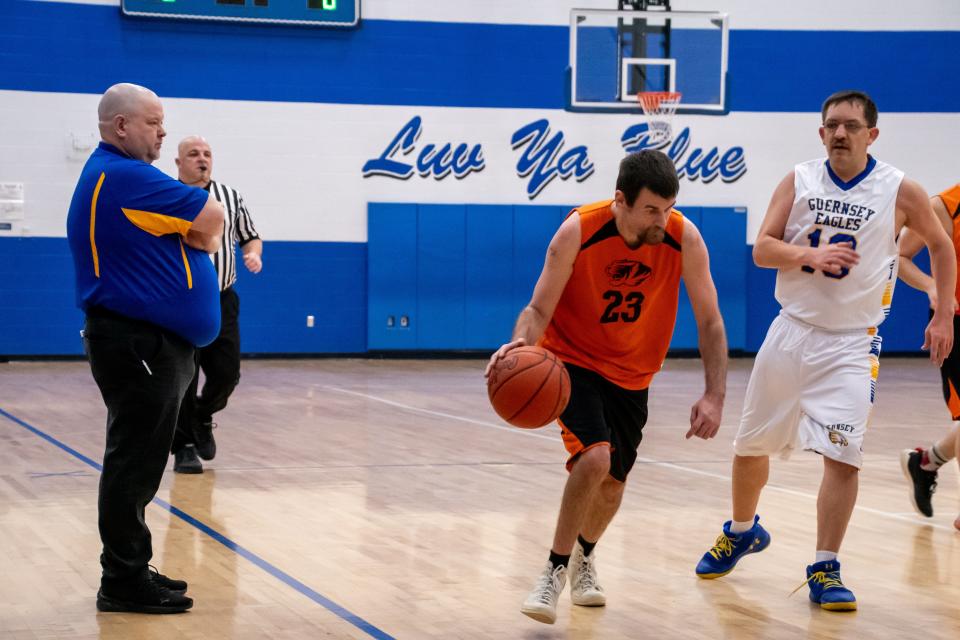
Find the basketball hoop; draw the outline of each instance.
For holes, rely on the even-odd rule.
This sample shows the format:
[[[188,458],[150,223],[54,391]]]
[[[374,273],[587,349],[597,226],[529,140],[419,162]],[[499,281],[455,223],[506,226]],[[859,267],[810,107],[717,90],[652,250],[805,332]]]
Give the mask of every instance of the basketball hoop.
[[[672,119],[682,99],[682,94],[678,92],[666,92],[656,91],[654,92],[641,92],[637,93],[637,99],[649,121],[649,142],[656,145],[665,143],[671,139],[672,133]]]

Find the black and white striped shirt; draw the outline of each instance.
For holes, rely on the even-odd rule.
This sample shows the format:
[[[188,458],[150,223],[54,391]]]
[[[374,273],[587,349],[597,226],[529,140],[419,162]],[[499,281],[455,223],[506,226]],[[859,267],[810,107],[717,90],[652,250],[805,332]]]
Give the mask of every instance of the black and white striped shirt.
[[[259,238],[243,199],[239,192],[229,186],[212,180],[205,189],[213,194],[217,201],[223,205],[225,210],[225,222],[223,231],[221,248],[211,257],[218,275],[219,287],[222,291],[235,284],[237,272],[237,256],[236,247],[238,242],[242,246],[252,240]]]

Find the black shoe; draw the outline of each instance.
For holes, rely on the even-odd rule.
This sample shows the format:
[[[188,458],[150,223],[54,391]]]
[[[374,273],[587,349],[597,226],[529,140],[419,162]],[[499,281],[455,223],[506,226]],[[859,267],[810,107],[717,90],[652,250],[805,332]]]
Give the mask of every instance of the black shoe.
[[[910,493],[911,501],[917,512],[927,517],[933,517],[932,497],[937,485],[938,472],[934,471],[928,471],[921,468],[923,450],[919,448],[914,450],[903,450],[900,457],[902,470],[905,476],[912,485],[912,489]]]
[[[187,591],[188,587],[188,583],[184,580],[172,579],[162,574],[154,567],[151,564],[148,568],[149,572],[149,577],[161,586],[172,591],[183,593]]]
[[[201,421],[196,424],[194,428],[194,433],[197,452],[202,459],[208,461],[214,459],[216,452],[216,443],[213,434],[213,430],[217,425],[211,421]]]
[[[131,612],[155,614],[181,613],[193,607],[193,600],[182,593],[168,589],[160,585],[156,580],[148,576],[124,586],[111,588],[106,591],[103,586],[98,590],[96,604],[98,610],[104,612]]]
[[[178,452],[174,454],[175,461],[174,466],[174,472],[184,474],[199,474],[203,473],[203,468],[194,445],[186,445]]]

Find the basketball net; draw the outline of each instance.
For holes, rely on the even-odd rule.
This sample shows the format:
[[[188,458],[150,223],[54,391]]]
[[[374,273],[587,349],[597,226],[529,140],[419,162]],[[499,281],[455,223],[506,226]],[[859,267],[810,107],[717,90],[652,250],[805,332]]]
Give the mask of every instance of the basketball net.
[[[664,144],[672,138],[672,123],[675,112],[681,101],[683,95],[679,92],[639,92],[636,97],[649,121],[649,144],[658,145]]]

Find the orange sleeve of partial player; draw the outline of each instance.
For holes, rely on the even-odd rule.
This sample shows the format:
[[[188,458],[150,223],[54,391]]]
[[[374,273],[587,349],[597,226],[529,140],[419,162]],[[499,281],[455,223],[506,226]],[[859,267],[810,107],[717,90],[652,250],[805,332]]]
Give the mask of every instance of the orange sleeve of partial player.
[[[960,214],[960,184],[958,184],[938,194],[951,218],[953,223],[952,236],[957,263],[958,274],[960,272],[960,224],[957,223],[957,219]],[[955,290],[955,298],[960,301],[960,279],[958,279]],[[955,314],[960,315],[960,308]]]
[[[937,196],[943,201],[950,216],[955,219],[960,211],[960,183],[942,192]]]

